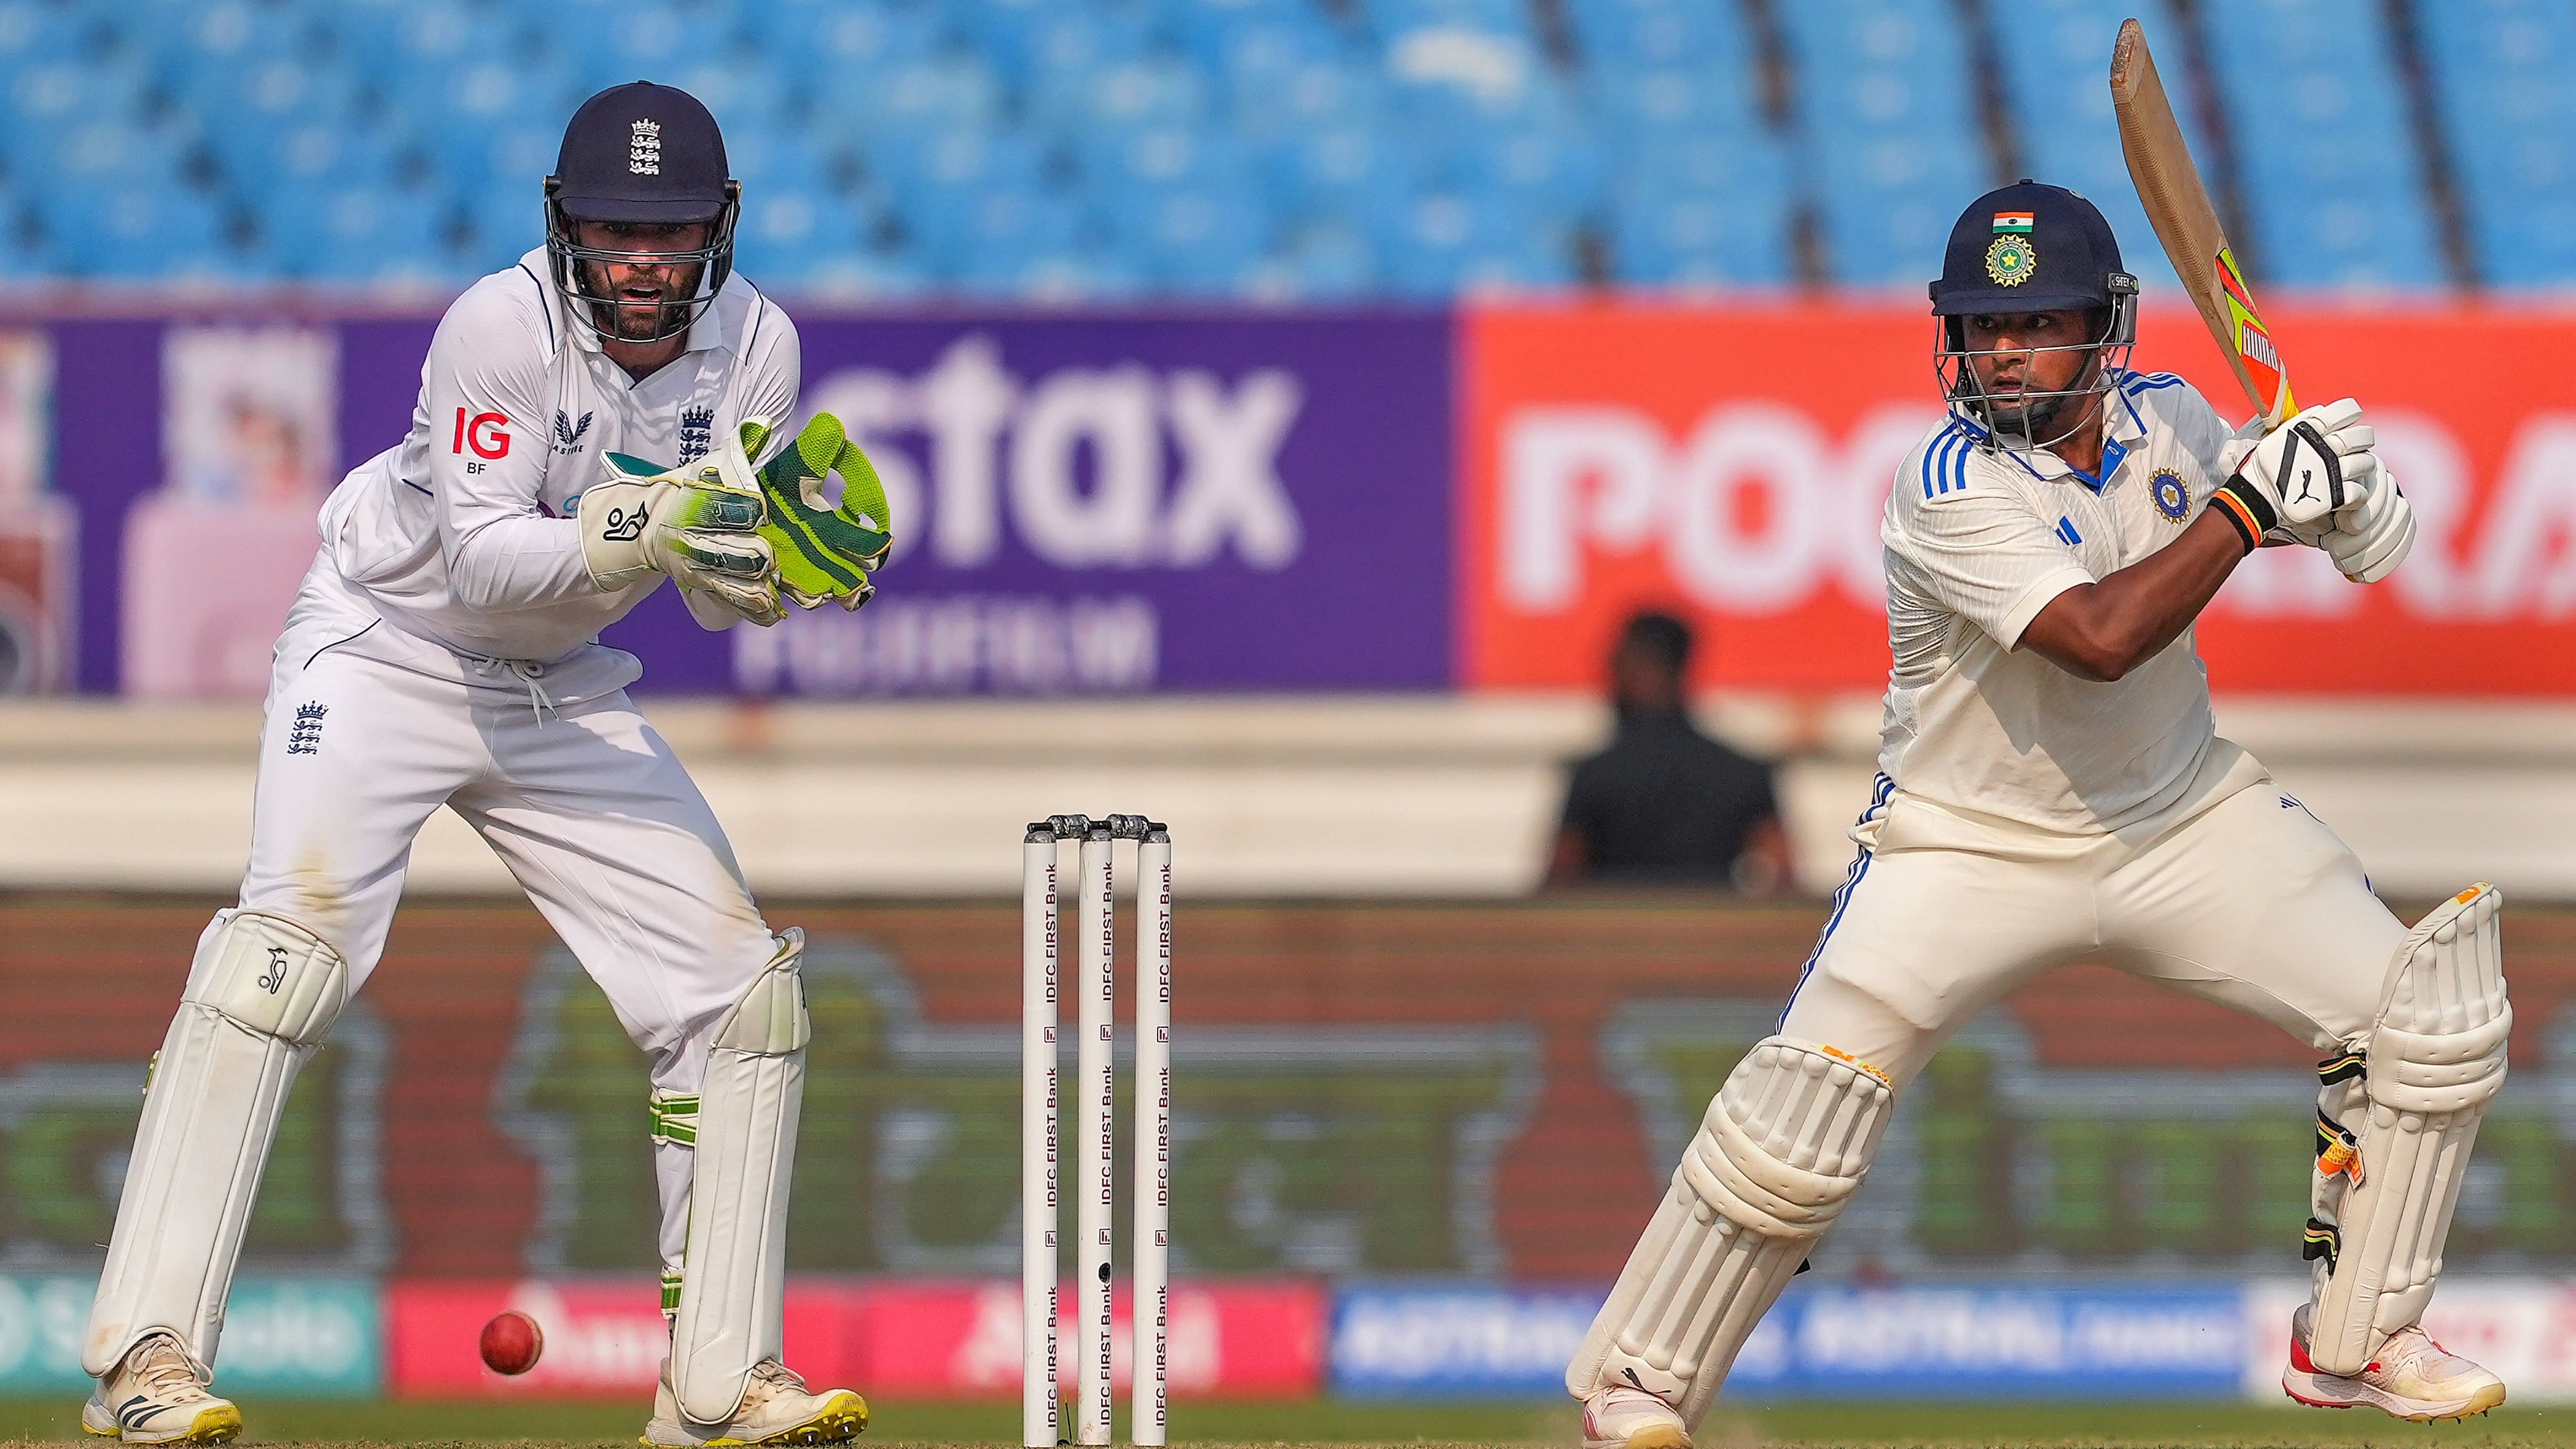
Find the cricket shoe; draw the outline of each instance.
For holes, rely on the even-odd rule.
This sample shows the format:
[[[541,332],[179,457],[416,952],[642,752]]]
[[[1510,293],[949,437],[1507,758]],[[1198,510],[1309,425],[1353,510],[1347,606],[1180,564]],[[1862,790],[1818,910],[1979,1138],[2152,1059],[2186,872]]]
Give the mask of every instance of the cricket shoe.
[[[2496,1375],[2472,1361],[2446,1351],[2418,1326],[2409,1326],[2390,1335],[2373,1361],[2351,1377],[2319,1371],[2309,1355],[2313,1305],[2303,1305],[2294,1314],[2289,1363],[2282,1380],[2284,1391],[2296,1402],[2313,1407],[2340,1408],[2369,1405],[2401,1419],[2419,1423],[2463,1419],[2486,1413],[2506,1401],[2506,1387]]]
[[[147,1335],[104,1377],[82,1410],[82,1426],[87,1433],[138,1444],[214,1444],[232,1439],[241,1433],[244,1423],[236,1405],[206,1390],[207,1379],[173,1334],[158,1332]]]
[[[742,1402],[732,1419],[718,1426],[684,1421],[677,1405],[669,1360],[663,1362],[653,1416],[640,1443],[660,1449],[695,1449],[699,1446],[771,1445],[834,1445],[850,1443],[865,1430],[869,1412],[862,1396],[842,1388],[810,1393],[803,1379],[774,1358],[765,1359],[751,1369]]]
[[[1583,1415],[1583,1449],[1693,1449],[1689,1432],[1677,1412],[1661,1398],[1633,1387],[1617,1386],[1598,1390],[1585,1399]]]

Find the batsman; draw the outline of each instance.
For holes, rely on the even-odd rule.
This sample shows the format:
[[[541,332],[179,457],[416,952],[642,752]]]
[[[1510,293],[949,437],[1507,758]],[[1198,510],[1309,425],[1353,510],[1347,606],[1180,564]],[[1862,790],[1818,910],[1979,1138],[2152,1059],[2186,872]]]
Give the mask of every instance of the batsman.
[[[87,1431],[136,1443],[220,1442],[241,1432],[241,1413],[210,1388],[227,1295],[268,1152],[296,1075],[378,963],[416,833],[442,804],[478,830],[602,990],[649,1064],[650,1098],[636,1114],[656,1164],[668,1348],[646,1444],[845,1443],[866,1425],[866,1404],[849,1389],[812,1390],[781,1361],[785,1226],[809,1024],[799,974],[802,934],[763,921],[723,832],[677,758],[625,693],[641,665],[597,636],[670,578],[703,627],[777,623],[786,603],[860,605],[889,543],[883,489],[828,415],[786,445],[801,380],[797,332],[784,313],[731,267],[738,194],[714,117],[686,92],[639,81],[595,95],[572,118],[544,192],[545,244],[462,294],[434,332],[408,437],[350,472],[320,511],[320,546],[276,647],[259,756],[250,857],[237,906],[218,912],[199,940],[177,1013],[154,1061],[83,1357],[98,1386],[82,1413]]]
[[[2100,211],[2073,192],[2025,181],[1979,198],[1955,224],[1932,295],[1936,369],[1949,414],[1899,467],[1882,523],[1892,661],[1877,781],[1853,834],[1860,848],[1778,1024],[1728,1075],[1568,1373],[1589,1449],[1684,1447],[1747,1338],[1863,1182],[1900,1096],[1950,1034],[2017,984],[2073,959],[2098,960],[2272,1022],[2321,1053],[2311,1216],[2303,1237],[2314,1288],[2289,1325],[2285,1390],[2306,1405],[2371,1406],[2416,1421],[2478,1415],[2505,1399],[2497,1376],[2437,1345],[2420,1326],[2481,1116],[2502,1085],[2511,1018],[2500,961],[2497,890],[2471,885],[2407,929],[2378,901],[2354,853],[2243,749],[2217,735],[2193,623],[2237,566],[2267,541],[2322,549],[2357,584],[2382,580],[2406,558],[2415,525],[2358,404],[2348,399],[2235,431],[2180,377],[2129,370],[2138,288]]]

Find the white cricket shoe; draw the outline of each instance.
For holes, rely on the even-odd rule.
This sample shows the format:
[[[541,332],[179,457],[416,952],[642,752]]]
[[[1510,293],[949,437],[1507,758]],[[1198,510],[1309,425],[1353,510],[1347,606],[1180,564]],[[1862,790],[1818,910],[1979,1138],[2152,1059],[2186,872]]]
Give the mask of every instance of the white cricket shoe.
[[[1677,1412],[1660,1397],[1625,1385],[1598,1390],[1584,1400],[1583,1420],[1584,1449],[1693,1449],[1689,1432]]]
[[[640,1442],[658,1449],[695,1449],[699,1446],[769,1445],[834,1445],[850,1443],[864,1431],[868,1420],[867,1404],[859,1394],[842,1388],[810,1393],[803,1379],[774,1358],[764,1360],[751,1370],[743,1401],[732,1420],[720,1425],[698,1424],[682,1419],[677,1405],[669,1359],[664,1359],[652,1418]]]
[[[2367,1404],[2400,1419],[2419,1423],[2463,1419],[2485,1413],[2505,1402],[2506,1388],[2498,1376],[2472,1361],[2446,1351],[2417,1325],[2401,1329],[2387,1339],[2376,1358],[2355,1376],[2334,1375],[2317,1369],[2308,1353],[2314,1307],[2305,1304],[2294,1313],[2289,1364],[2281,1380],[2286,1394],[2299,1403],[2313,1407],[2344,1408]]]
[[[242,1432],[243,1421],[236,1404],[210,1393],[198,1367],[173,1335],[160,1331],[146,1336],[104,1377],[82,1410],[82,1426],[87,1433],[137,1444],[213,1444],[230,1440]]]

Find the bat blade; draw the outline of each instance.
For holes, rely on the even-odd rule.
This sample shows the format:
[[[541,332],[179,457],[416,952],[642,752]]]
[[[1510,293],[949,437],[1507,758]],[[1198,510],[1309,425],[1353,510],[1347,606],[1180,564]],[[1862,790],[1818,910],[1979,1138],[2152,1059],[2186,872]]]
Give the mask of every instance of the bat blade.
[[[2254,408],[2274,427],[2296,411],[2285,366],[2237,264],[2179,126],[2138,20],[2123,20],[2113,54],[2109,83],[2124,155],[2137,194],[2167,256]]]

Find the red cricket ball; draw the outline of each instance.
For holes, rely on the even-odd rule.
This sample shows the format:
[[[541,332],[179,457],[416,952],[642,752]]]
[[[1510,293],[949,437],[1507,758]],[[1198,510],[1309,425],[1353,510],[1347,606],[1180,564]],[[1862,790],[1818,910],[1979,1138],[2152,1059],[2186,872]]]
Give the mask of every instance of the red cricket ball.
[[[516,1310],[507,1310],[492,1318],[481,1330],[479,1345],[482,1360],[491,1370],[504,1375],[526,1374],[539,1361],[543,1346],[543,1332],[531,1316]]]

